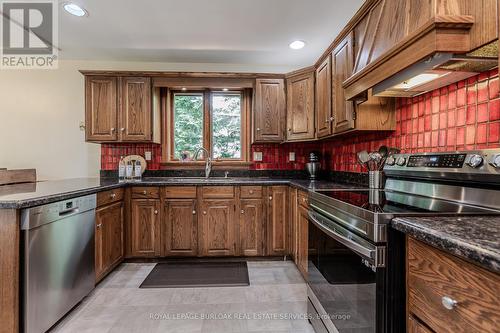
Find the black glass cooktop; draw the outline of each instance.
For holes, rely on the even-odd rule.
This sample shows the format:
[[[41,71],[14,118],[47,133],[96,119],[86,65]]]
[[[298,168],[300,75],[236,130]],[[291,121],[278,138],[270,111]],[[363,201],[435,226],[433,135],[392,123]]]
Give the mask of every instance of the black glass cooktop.
[[[380,190],[350,190],[346,191],[320,190],[315,192],[336,200],[376,213],[423,213],[462,214],[486,214],[495,213],[489,210],[444,200],[430,198],[406,193]]]

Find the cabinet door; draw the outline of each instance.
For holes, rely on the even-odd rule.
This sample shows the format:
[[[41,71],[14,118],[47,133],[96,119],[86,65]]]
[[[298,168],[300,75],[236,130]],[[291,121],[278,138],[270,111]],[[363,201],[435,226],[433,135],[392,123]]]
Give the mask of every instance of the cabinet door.
[[[173,199],[171,200],[166,200],[164,214],[163,216],[164,222],[163,221],[164,230],[163,234],[165,238],[165,254],[168,256],[197,256],[198,244],[197,216],[196,212],[197,208],[195,199]]]
[[[280,79],[256,79],[254,118],[254,142],[281,142],[284,138],[284,131],[285,103],[284,80]]]
[[[85,78],[85,104],[86,122],[85,126],[86,130],[86,141],[94,141],[98,142],[117,141],[117,77],[95,76],[89,76]]]
[[[298,211],[297,225],[298,229],[298,236],[297,263],[297,267],[302,274],[307,280],[308,264],[308,258],[309,246],[308,241],[309,237],[308,232],[308,223],[309,225],[308,216],[308,212],[306,208],[302,206],[299,206]]]
[[[331,62],[330,56],[326,58],[323,62],[316,70],[316,119],[317,137],[320,138],[328,136],[332,134],[332,101]]]
[[[240,239],[240,255],[247,256],[261,256],[263,253],[263,245],[262,243],[264,227],[263,210],[263,204],[262,199],[243,199],[240,203],[239,235]]]
[[[332,82],[333,86],[332,102],[334,123],[333,124],[333,133],[341,133],[353,129],[355,126],[355,119],[354,106],[352,101],[347,101],[345,97],[345,92],[342,84],[344,80],[351,76],[353,65],[352,34],[350,34],[335,48],[332,54],[333,64],[333,78]]]
[[[268,236],[267,243],[267,249],[268,255],[285,255],[287,251],[288,223],[288,186],[273,186],[268,188],[268,223],[267,232]]]
[[[304,74],[288,78],[287,81],[287,140],[291,141],[296,140],[303,140],[314,139],[315,135],[314,112],[314,72]]]
[[[141,257],[146,257],[157,256],[160,254],[159,209],[159,200],[139,199],[131,199],[131,246],[132,256]]]
[[[100,208],[96,210],[95,247],[95,261],[96,281],[100,280],[105,274],[123,258],[123,202],[116,202],[116,203]]]
[[[433,333],[432,331],[422,324],[415,318],[411,315],[408,318],[408,333]]]
[[[290,253],[296,265],[298,264],[298,258],[297,254],[298,250],[298,194],[298,190],[294,188],[290,188],[290,221],[291,225],[290,229],[291,231],[290,242],[291,240],[290,249]]]
[[[236,227],[237,221],[235,221],[235,200],[204,200],[202,204],[202,213],[200,216],[199,228],[200,254],[204,256],[233,256],[236,252]]]
[[[144,141],[151,140],[152,132],[151,126],[152,122],[151,86],[150,78],[142,77],[124,77],[120,79],[121,85],[120,139],[123,141]]]

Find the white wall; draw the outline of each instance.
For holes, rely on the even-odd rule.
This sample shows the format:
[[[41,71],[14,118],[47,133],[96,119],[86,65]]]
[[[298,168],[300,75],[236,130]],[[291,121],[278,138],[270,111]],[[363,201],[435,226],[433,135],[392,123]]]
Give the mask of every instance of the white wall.
[[[100,145],[84,143],[84,132],[79,130],[79,123],[84,120],[84,78],[77,70],[82,69],[185,71],[220,71],[285,73],[292,68],[269,68],[262,66],[212,64],[141,63],[137,62],[60,61],[58,70],[0,70],[0,168],[5,167],[9,169],[24,168],[36,168],[40,180],[98,176],[100,165]]]

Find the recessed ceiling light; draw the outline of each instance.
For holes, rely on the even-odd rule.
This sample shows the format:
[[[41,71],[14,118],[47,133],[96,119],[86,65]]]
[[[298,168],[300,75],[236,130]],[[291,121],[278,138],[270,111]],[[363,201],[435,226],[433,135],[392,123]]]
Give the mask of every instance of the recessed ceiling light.
[[[181,87],[183,88],[180,90],[185,91],[188,89],[186,87]]]
[[[67,2],[68,3],[64,3],[63,6],[64,10],[73,15],[79,17],[88,16],[88,12],[83,8],[76,4],[75,3]]]
[[[289,47],[296,50],[301,49],[305,46],[305,42],[301,40],[296,40],[289,44]]]

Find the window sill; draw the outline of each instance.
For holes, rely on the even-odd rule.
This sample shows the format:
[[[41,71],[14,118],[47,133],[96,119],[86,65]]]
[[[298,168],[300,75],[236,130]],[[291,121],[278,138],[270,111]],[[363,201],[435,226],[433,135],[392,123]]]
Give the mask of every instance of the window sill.
[[[202,170],[205,166],[205,161],[187,162],[171,161],[166,162],[162,162],[161,165],[163,169],[170,170],[181,170],[185,169],[192,170],[198,169]],[[242,161],[212,161],[212,170],[234,170],[238,169],[243,170],[248,170],[252,164],[252,162]]]

